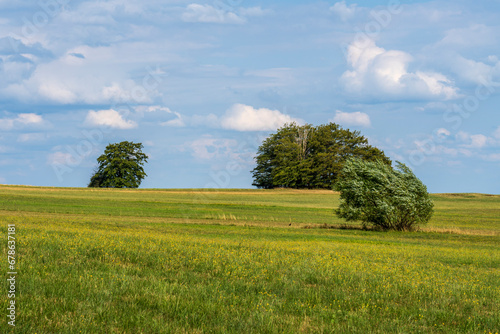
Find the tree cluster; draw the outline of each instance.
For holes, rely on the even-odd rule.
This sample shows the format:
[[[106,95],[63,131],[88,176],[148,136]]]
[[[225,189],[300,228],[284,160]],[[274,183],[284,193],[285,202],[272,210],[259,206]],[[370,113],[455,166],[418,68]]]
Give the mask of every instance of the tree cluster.
[[[379,160],[390,167],[391,161],[381,150],[368,144],[368,140],[357,131],[351,131],[347,129],[343,129],[335,123],[331,123],[314,127],[309,124],[299,126],[295,122],[284,126],[265,140],[259,148],[256,159],[257,165],[253,171],[254,187],[269,189],[280,187],[291,188],[320,188],[331,189],[338,177],[347,159],[354,157],[372,161]]]

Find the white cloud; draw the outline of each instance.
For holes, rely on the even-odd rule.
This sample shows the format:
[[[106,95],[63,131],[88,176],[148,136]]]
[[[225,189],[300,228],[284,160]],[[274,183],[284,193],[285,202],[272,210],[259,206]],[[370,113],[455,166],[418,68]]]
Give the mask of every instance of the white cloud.
[[[357,4],[353,4],[349,6],[347,6],[345,0],[336,3],[329,9],[333,12],[343,21],[346,21],[353,17],[356,11]]]
[[[459,142],[462,142],[463,147],[474,148],[481,148],[485,147],[488,143],[488,137],[484,135],[480,134],[472,135],[462,131],[461,131],[457,133],[456,137]]]
[[[337,109],[335,117],[333,118],[333,122],[343,125],[350,125],[357,126],[370,127],[371,123],[369,115],[365,113],[359,112],[347,113],[349,112],[343,112]]]
[[[175,112],[177,118],[167,121],[161,123],[159,124],[163,126],[180,127],[184,127],[185,125],[179,113]]]
[[[227,110],[220,123],[222,128],[240,131],[264,131],[275,130],[285,124],[294,122],[298,123],[302,123],[303,121],[284,114],[277,110],[272,110],[265,108],[256,109],[251,106],[240,104],[236,104]]]
[[[95,111],[91,110],[89,111],[85,120],[85,124],[89,126],[105,126],[118,129],[129,129],[137,127],[137,123],[129,120],[125,120],[121,114],[118,111],[111,109],[105,110]]]
[[[20,114],[17,118],[18,121],[23,124],[39,124],[43,122],[43,120],[42,116],[32,113],[22,113],[24,114]]]
[[[225,9],[216,8],[210,5],[195,4],[191,4],[187,6],[186,11],[182,15],[182,19],[187,22],[217,23],[236,24],[240,24],[245,23],[245,19],[232,12],[223,10]]]
[[[376,99],[388,100],[411,99],[441,99],[448,100],[458,96],[457,90],[445,76],[439,73],[417,71],[413,72],[408,71],[408,66],[412,60],[411,56],[403,51],[395,50],[386,50],[377,46],[373,40],[369,39],[355,41],[349,45],[347,52],[348,61],[352,69],[343,73],[341,80],[348,92]]]
[[[436,133],[437,137],[443,139],[451,135],[450,131],[444,128],[440,128],[436,130]]]
[[[485,137],[487,136],[481,134],[477,134],[477,135],[470,135],[471,143],[469,146],[473,148],[481,148],[487,145],[488,141],[488,137]]]
[[[32,113],[23,113],[14,118],[8,118],[0,119],[0,130],[10,130],[16,128],[21,128],[25,126],[40,125],[44,123],[43,117],[39,115]]]

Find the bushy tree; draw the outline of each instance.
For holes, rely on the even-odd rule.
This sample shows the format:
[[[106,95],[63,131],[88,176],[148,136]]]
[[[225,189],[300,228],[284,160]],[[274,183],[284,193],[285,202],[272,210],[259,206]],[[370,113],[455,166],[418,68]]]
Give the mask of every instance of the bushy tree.
[[[336,212],[339,217],[344,218],[348,221],[361,221],[366,228],[369,224],[385,230],[413,230],[417,225],[428,223],[433,213],[433,203],[429,196],[426,186],[419,180],[407,166],[398,161],[394,169],[390,166],[380,161],[371,162],[358,159],[349,159],[345,164],[335,186],[336,190],[340,191],[340,205]]]
[[[322,188],[331,189],[346,159],[350,157],[357,157],[367,160],[381,160],[390,166],[391,162],[381,150],[369,145],[367,139],[358,132],[342,129],[339,125],[332,123],[315,127],[309,124],[299,126],[295,122],[284,126],[266,139],[258,149],[256,160],[257,165],[253,171],[254,186],[269,189],[278,187],[295,188]]]
[[[109,144],[102,155],[97,160],[99,165],[91,178],[88,187],[130,188],[138,188],[141,182],[147,175],[143,169],[144,163],[147,162],[148,156],[142,152],[143,144],[124,141],[116,144]]]

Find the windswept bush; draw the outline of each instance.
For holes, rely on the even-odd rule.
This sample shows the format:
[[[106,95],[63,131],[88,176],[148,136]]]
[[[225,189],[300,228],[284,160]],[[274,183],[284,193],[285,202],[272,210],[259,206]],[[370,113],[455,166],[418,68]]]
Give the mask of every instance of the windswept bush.
[[[395,169],[380,161],[372,162],[359,159],[350,159],[345,164],[334,188],[340,192],[340,205],[336,212],[339,217],[344,218],[348,221],[361,221],[365,228],[370,225],[386,230],[396,230],[403,231],[412,230],[418,225],[428,223],[433,213],[433,203],[430,198],[426,187],[404,163],[397,162]]]

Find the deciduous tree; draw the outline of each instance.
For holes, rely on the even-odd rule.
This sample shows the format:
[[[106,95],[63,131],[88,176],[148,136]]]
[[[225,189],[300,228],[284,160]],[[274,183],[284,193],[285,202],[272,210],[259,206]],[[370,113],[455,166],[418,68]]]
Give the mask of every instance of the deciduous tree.
[[[369,145],[367,139],[357,131],[342,129],[339,125],[332,123],[315,127],[309,124],[299,126],[295,122],[284,126],[266,139],[258,149],[256,160],[257,165],[253,171],[254,185],[258,187],[267,189],[279,187],[294,188],[322,188],[331,189],[336,180],[345,161],[350,157],[357,157],[367,160],[375,160],[379,159],[390,165],[391,161],[384,154],[381,150]]]
[[[144,170],[143,166],[147,162],[148,156],[142,152],[143,144],[124,141],[116,144],[109,144],[102,155],[97,160],[99,165],[91,178],[88,187],[132,188],[138,188],[141,182],[147,175]]]

